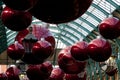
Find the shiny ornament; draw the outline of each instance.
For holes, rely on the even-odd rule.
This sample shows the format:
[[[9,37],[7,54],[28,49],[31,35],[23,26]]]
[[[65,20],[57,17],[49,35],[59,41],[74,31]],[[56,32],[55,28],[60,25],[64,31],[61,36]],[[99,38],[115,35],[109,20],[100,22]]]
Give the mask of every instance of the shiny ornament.
[[[98,62],[102,62],[107,60],[111,55],[112,53],[112,49],[110,43],[104,39],[100,38],[98,38],[93,40],[89,43],[88,48],[90,58]]]
[[[68,48],[65,48],[59,52],[58,57],[58,61],[57,59],[59,67],[66,73],[69,74],[76,74],[81,72],[84,71],[84,70],[86,66],[87,61],[86,63],[86,61],[82,61],[82,62],[75,60],[71,55],[70,51],[70,47],[66,47]]]
[[[81,42],[78,42],[73,45],[72,46],[70,51],[73,58],[77,59],[75,60],[83,61],[88,59],[89,57],[88,58],[88,53],[87,46],[88,48],[88,43],[84,41],[79,41]]]
[[[91,4],[93,0],[52,0],[54,1],[48,0],[39,0],[37,4],[31,9],[30,10],[29,12],[35,17],[38,19],[48,23],[52,23],[56,24],[69,22],[74,20],[81,16],[81,15],[85,13]]]
[[[115,39],[120,36],[120,20],[114,17],[110,17],[105,19],[100,23],[98,29],[99,27],[99,32],[104,38],[109,39]]]
[[[64,80],[64,72],[58,67],[55,68],[54,67],[49,78],[49,80]]]
[[[15,43],[8,46],[7,50],[7,54],[10,58],[14,60],[18,60],[22,58],[23,57],[25,53],[25,49],[24,48],[20,43],[16,42]]]
[[[0,73],[0,80],[8,80],[8,78],[6,74],[4,73]]]
[[[10,67],[5,71],[7,72],[5,72],[8,77],[8,80],[20,80],[19,76],[20,72],[20,70],[16,67]]]
[[[37,59],[41,59],[45,60],[46,59],[51,55],[53,51],[53,47],[52,46],[48,41],[42,40],[40,41],[39,41],[35,43],[34,44],[32,49],[32,53]]]
[[[11,8],[12,9],[22,11],[28,10],[32,8],[37,2],[39,0],[2,0],[5,4],[7,6]]]
[[[50,75],[53,68],[51,63],[48,61],[47,61],[43,63],[38,65],[32,65],[28,66],[28,68],[26,72],[27,76],[29,79],[30,80],[44,80],[48,79]]]
[[[52,36],[47,36],[49,37],[45,37],[45,40],[49,42],[50,44],[51,42],[52,47],[55,48],[55,38]]]
[[[17,11],[12,9],[8,7],[5,7],[2,12],[1,14],[1,18],[4,25],[8,28],[14,31],[20,31],[25,29],[31,24],[32,20],[32,16],[29,12]]]

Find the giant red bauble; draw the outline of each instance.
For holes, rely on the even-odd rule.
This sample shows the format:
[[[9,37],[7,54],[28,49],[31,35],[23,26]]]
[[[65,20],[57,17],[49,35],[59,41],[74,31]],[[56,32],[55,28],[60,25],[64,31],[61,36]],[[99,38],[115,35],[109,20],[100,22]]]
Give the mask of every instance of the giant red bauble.
[[[0,80],[8,80],[8,78],[6,74],[4,73],[0,73]]]
[[[44,60],[48,58],[52,53],[53,52],[53,48],[51,44],[47,41],[46,40],[43,40],[39,41],[35,43],[34,44],[32,50],[33,55],[38,59],[43,59]]]
[[[28,10],[34,6],[37,2],[37,0],[2,0],[5,4],[7,6],[15,10],[20,10],[21,11]]]
[[[7,50],[7,54],[10,58],[14,60],[18,60],[22,58],[23,57],[25,53],[25,49],[24,48],[20,43],[16,42],[15,43],[8,46]]]
[[[26,72],[27,76],[29,79],[30,80],[44,80],[48,79],[50,75],[53,68],[51,63],[48,61],[47,61],[43,63],[38,65],[32,65],[28,66],[28,68]]]
[[[32,14],[34,16],[38,19],[48,23],[54,23],[56,24],[68,22],[76,19],[86,12],[86,11],[89,7],[91,4],[93,0],[52,0],[54,1],[48,0],[39,0],[38,2],[30,11]]]
[[[5,72],[8,77],[8,80],[20,80],[19,76],[20,72],[20,70],[16,67],[10,67],[5,71],[7,72]]]
[[[99,32],[104,38],[109,39],[114,39],[120,36],[120,20],[114,17],[110,17],[105,19],[99,24]]]
[[[59,67],[55,67],[55,69],[54,67],[49,78],[49,80],[64,80],[64,73]]]
[[[89,57],[88,58],[88,53],[87,46],[88,48],[88,43],[84,41],[79,41],[81,42],[78,42],[73,45],[72,46],[70,51],[73,58],[77,59],[75,60],[83,61],[88,59]]]
[[[93,40],[89,43],[88,48],[89,54],[90,58],[91,58],[96,61],[98,62],[102,62],[105,61],[111,56],[112,50],[110,43],[106,40],[101,38],[98,38]]]
[[[85,72],[80,72],[82,73],[74,74],[65,74],[65,80],[86,80],[87,78],[87,73]]]
[[[8,28],[14,31],[20,31],[25,29],[31,24],[32,20],[32,16],[29,12],[19,11],[14,10],[8,7],[5,7],[2,12],[1,14],[1,18],[4,25]]]
[[[81,72],[85,69],[86,65],[86,61],[82,61],[82,62],[76,60],[71,56],[70,49],[72,48],[68,47],[70,48],[65,48],[61,51],[59,52],[58,57],[58,64],[61,69],[66,73],[71,74],[76,74]]]

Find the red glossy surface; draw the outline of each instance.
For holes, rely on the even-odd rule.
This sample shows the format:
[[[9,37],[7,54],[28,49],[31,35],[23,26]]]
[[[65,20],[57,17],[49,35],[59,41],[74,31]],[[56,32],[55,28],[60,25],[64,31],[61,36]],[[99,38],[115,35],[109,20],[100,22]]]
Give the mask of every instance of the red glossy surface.
[[[37,0],[2,0],[5,4],[7,6],[15,10],[21,10],[19,11],[28,10],[34,6],[37,2]]]
[[[77,59],[75,60],[83,61],[88,59],[89,57],[88,58],[88,53],[87,46],[88,48],[88,43],[84,41],[80,41],[82,42],[78,42],[73,45],[72,46],[70,51],[73,58]]]
[[[4,25],[8,28],[14,31],[20,31],[25,29],[31,24],[32,20],[32,15],[28,12],[18,11],[8,8],[10,7],[5,7],[2,12],[1,14],[1,18]]]
[[[53,69],[49,78],[49,80],[64,80],[64,73],[58,66],[57,68],[53,68]]]
[[[99,32],[104,38],[109,39],[114,39],[120,36],[120,20],[114,17],[109,17],[111,18],[107,18],[102,21],[99,25]]]
[[[69,22],[76,19],[86,12],[86,11],[89,7],[91,4],[93,0],[51,0],[53,1],[49,0],[39,0],[38,2],[30,11],[34,17],[38,18],[38,19],[48,23],[53,23],[57,24],[62,23]]]
[[[48,61],[44,62],[43,64],[37,65],[30,65],[27,70],[26,73],[27,75],[30,80],[44,80],[48,79],[50,75],[53,68],[51,63]]]
[[[76,74],[81,72],[85,69],[86,65],[86,64],[85,60],[84,62],[77,61],[72,57],[69,49],[71,48],[66,48],[62,50],[58,55],[58,64],[61,69],[66,73],[71,74]]]
[[[49,37],[45,37],[45,40],[51,43],[52,47],[55,48],[55,38],[52,36],[47,36]]]
[[[111,56],[112,52],[111,46],[109,42],[104,39],[100,38],[99,39],[95,39],[90,42],[88,46],[88,49],[90,58],[91,58],[96,61],[98,62],[102,62],[105,61]]]
[[[16,67],[9,67],[6,71],[6,75],[8,76],[8,80],[20,80],[19,77],[20,70]]]
[[[4,73],[0,73],[0,80],[8,80],[8,78],[6,74]]]
[[[25,50],[23,46],[17,42],[15,42],[15,43],[8,46],[7,50],[7,54],[10,58],[14,60],[18,60],[22,58],[25,53]]]
[[[48,58],[52,53],[53,52],[53,48],[51,44],[47,41],[43,40],[39,41],[35,43],[34,44],[32,50],[33,55],[38,59],[43,59],[44,60]]]

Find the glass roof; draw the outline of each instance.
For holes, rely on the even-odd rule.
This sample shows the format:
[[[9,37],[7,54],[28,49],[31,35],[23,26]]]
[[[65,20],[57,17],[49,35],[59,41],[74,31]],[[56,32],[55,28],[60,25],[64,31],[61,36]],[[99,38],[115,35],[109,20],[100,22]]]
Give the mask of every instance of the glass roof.
[[[57,48],[63,48],[69,45],[71,45],[78,41],[80,41],[84,39],[84,40],[89,41],[91,41],[85,37],[87,36],[90,35],[92,36],[89,36],[90,40],[91,39],[95,38],[96,35],[92,33],[92,34],[90,33],[93,31],[96,29],[97,29],[98,24],[104,19],[110,15],[116,8],[120,6],[120,0],[93,0],[93,2],[89,8],[82,16],[75,20],[71,22],[62,24],[54,25],[55,24],[50,24],[49,29],[53,34],[55,38],[57,44]],[[6,35],[7,33],[7,39],[8,45],[14,42],[14,37],[15,37],[17,32],[12,31],[7,29]],[[42,22],[41,21],[34,18],[33,20],[33,24],[39,24],[41,25],[46,23]]]

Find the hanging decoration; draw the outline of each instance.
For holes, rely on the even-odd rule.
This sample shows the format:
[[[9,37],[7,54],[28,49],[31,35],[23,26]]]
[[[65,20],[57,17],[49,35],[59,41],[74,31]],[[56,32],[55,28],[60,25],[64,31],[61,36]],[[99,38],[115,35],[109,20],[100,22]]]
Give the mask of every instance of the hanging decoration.
[[[89,57],[94,60],[98,62],[102,62],[107,60],[111,55],[112,53],[112,49],[110,43],[106,40],[102,38],[97,38],[93,40],[88,44],[88,47]]]
[[[73,58],[77,59],[75,60],[83,61],[87,60],[89,58],[88,53],[87,46],[88,48],[88,43],[84,41],[78,41],[80,42],[75,42],[77,43],[73,44],[70,51]]]
[[[30,9],[36,4],[38,0],[2,0],[6,6],[10,7],[12,9],[22,11],[26,11]]]
[[[24,48],[21,44],[16,41],[15,43],[8,46],[7,50],[7,54],[10,58],[14,60],[18,60],[22,58],[25,53],[25,49]]]
[[[119,37],[120,35],[120,20],[117,18],[113,17],[109,17],[105,19],[99,24],[98,28],[99,30],[99,32],[101,35],[102,36],[106,39],[115,39]]]
[[[0,73],[0,80],[8,80],[8,78],[6,74],[4,73]]]
[[[9,80],[20,80],[19,75],[20,71],[16,66],[12,66],[8,68],[5,73],[7,75],[8,79]]]
[[[19,32],[18,33],[16,37],[15,38],[15,43],[10,45],[7,50],[7,53],[10,58],[14,60],[22,60],[24,63],[29,64],[40,64],[42,63],[51,56],[53,55],[55,46],[55,40],[50,31],[45,27],[38,25],[32,24],[34,25],[30,25],[32,26],[28,28]]]
[[[59,67],[66,73],[69,74],[77,74],[81,72],[85,69],[87,62],[85,61],[81,61],[81,62],[76,60],[72,57],[70,52],[71,46],[67,47],[60,51],[58,55],[58,61],[57,59]]]
[[[38,19],[44,21],[42,22],[52,23],[56,24],[69,22],[74,20],[76,19],[85,13],[91,4],[93,0],[60,0],[54,1],[56,0],[51,1],[45,0],[38,0],[37,4],[31,9],[29,11],[32,15]]]
[[[28,66],[28,68],[26,72],[27,75],[30,80],[48,80],[49,77],[53,69],[51,62],[47,61],[44,62],[44,63],[37,65],[32,65]]]
[[[49,78],[49,80],[64,80],[64,76],[66,74],[58,67],[54,67]]]
[[[43,40],[36,42],[33,46],[32,50],[32,54],[38,59],[44,60],[48,58],[50,56],[51,56],[54,48],[52,46],[48,41]]]
[[[32,20],[32,16],[29,12],[19,11],[14,10],[8,7],[5,7],[2,11],[1,15],[2,23],[8,28],[14,31],[20,31],[25,29],[31,24]]]

